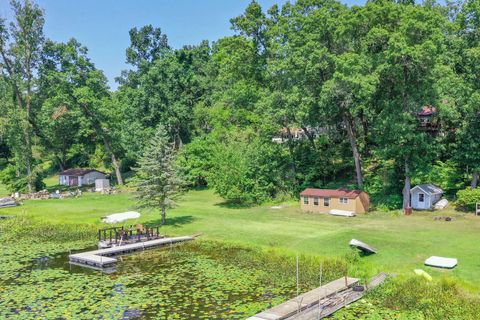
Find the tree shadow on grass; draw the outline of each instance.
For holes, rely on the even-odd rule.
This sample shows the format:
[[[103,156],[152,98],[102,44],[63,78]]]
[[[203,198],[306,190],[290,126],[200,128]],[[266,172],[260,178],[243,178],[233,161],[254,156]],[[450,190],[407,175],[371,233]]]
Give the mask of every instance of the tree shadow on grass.
[[[251,208],[255,206],[254,204],[237,202],[235,201],[223,201],[225,202],[216,203],[215,206],[231,209],[242,209]]]
[[[184,215],[186,216],[167,217],[165,226],[168,226],[176,228],[180,227],[183,225],[187,224],[192,223],[197,219],[190,215]],[[161,225],[161,219],[159,218],[154,220],[148,221],[148,224],[155,225]]]

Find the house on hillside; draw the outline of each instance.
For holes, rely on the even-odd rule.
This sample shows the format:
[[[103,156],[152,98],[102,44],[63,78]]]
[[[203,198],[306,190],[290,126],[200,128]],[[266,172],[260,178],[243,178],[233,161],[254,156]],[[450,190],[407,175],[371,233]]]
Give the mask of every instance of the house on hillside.
[[[93,169],[69,169],[59,173],[59,185],[74,186],[93,185],[95,184],[95,180],[100,179],[106,179],[106,174],[100,171]]]
[[[413,209],[421,210],[430,209],[440,200],[443,194],[443,190],[440,188],[432,184],[423,184],[413,187],[410,191],[411,201],[411,205]]]
[[[341,211],[356,214],[364,213],[368,211],[370,202],[368,194],[363,191],[359,190],[335,189],[322,189],[308,188],[300,193],[300,205],[302,210],[307,212],[324,213],[331,213],[334,211]]]
[[[430,132],[436,134],[439,128],[439,123],[437,115],[438,112],[436,107],[428,105],[425,106],[424,105],[418,113],[417,111],[417,117],[419,121],[419,128],[420,130]]]

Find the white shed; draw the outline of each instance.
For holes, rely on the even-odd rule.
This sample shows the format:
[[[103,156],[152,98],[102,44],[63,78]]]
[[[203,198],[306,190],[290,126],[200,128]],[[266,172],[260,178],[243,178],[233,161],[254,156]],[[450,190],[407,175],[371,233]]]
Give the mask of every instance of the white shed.
[[[93,185],[95,184],[95,180],[100,179],[106,179],[106,174],[97,170],[91,169],[69,169],[64,171],[59,174],[59,184],[61,185],[74,186]]]
[[[421,210],[430,209],[434,206],[434,204],[440,200],[443,194],[443,190],[440,188],[432,184],[422,184],[414,187],[410,190],[411,200],[411,205],[413,209]]]

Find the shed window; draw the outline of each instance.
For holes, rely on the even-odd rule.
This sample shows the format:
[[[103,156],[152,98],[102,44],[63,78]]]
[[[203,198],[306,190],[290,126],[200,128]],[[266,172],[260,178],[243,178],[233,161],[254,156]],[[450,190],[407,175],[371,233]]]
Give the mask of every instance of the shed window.
[[[317,206],[319,205],[319,198],[318,197],[314,197],[314,205]]]
[[[419,193],[419,199],[418,197],[419,202],[424,202],[424,194],[423,193]]]
[[[330,202],[330,198],[326,197],[324,199],[324,206],[328,207]]]
[[[309,204],[309,200],[308,196],[304,196],[303,199],[303,203],[305,204]]]
[[[341,204],[348,204],[348,198],[340,198],[339,201]]]

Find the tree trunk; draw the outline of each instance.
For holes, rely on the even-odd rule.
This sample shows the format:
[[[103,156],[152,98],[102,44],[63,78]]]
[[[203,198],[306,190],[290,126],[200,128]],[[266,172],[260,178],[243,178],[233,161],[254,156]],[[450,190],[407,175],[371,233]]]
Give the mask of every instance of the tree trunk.
[[[91,119],[92,125],[97,133],[102,139],[105,147],[107,151],[111,157],[112,164],[114,168],[118,184],[123,186],[123,179],[121,174],[120,167],[118,159],[117,159],[105,132],[95,117],[89,109],[87,105],[83,104],[80,104],[87,116],[87,117]]]
[[[356,174],[356,178],[358,187],[362,189],[363,187],[363,179],[361,163],[360,154],[358,150],[355,133],[352,122],[351,117],[346,113],[344,113],[344,123],[346,127],[347,134],[350,142],[353,155],[354,159]]]
[[[369,127],[368,122],[362,109],[360,117],[362,125],[363,131],[364,149],[364,154],[365,156],[369,156],[370,154],[369,143],[368,139]]]
[[[292,137],[291,132],[288,126],[285,126],[287,130],[287,143],[290,155],[290,159],[291,159],[290,165],[293,175],[293,184],[296,185],[296,168],[294,156],[294,152],[292,142]]]
[[[120,170],[120,166],[118,161],[108,140],[104,134],[103,133],[102,137],[104,144],[105,147],[108,153],[110,153],[111,157],[112,164],[114,168],[118,184],[121,185],[123,185],[123,178]]]
[[[410,188],[411,190],[410,175],[408,161],[409,160],[405,160],[405,179],[403,193],[403,209],[405,209],[411,207],[410,200]]]
[[[164,225],[166,224],[166,210],[165,206],[162,206],[161,211],[161,224]]]
[[[473,172],[472,176],[471,187],[472,189],[477,188],[479,176],[479,172]]]
[[[27,185],[29,193],[34,192],[34,184],[32,172],[32,146],[30,128],[30,121],[29,123],[30,115],[30,105],[31,104],[27,103],[26,108],[26,117],[23,130],[24,140],[25,144],[24,155],[25,164],[27,175]],[[27,102],[29,99],[27,96]],[[21,103],[21,101],[18,102]],[[20,107],[21,109],[21,104]]]
[[[312,146],[312,148],[316,149],[315,148],[315,139],[314,135],[310,132],[308,131],[307,127],[303,126],[302,127],[303,131],[304,129],[305,134],[307,137]]]
[[[66,169],[66,164],[62,159],[60,156],[56,155],[55,154],[55,158],[59,166],[61,171],[67,170]]]

